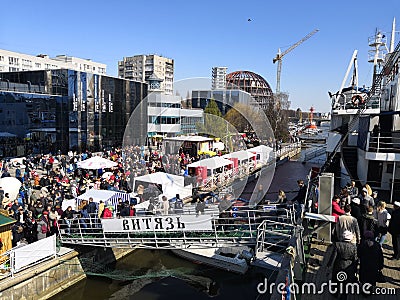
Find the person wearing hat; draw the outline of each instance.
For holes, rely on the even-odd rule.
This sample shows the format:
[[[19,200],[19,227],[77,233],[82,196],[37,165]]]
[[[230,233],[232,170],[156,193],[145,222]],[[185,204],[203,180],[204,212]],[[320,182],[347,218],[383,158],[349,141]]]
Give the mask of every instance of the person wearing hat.
[[[392,240],[393,248],[394,253],[392,259],[396,259],[396,260],[400,258],[400,251],[399,253],[400,247],[400,202],[395,200],[391,217],[389,224],[388,231],[392,236]]]
[[[367,209],[369,206],[373,207],[374,205],[374,201],[372,197],[368,194],[368,189],[364,187],[362,190],[360,197],[359,197],[361,201],[361,207],[360,205],[361,213],[363,214],[367,213]]]
[[[364,239],[360,245],[358,251],[358,256],[360,261],[359,276],[360,283],[364,285],[367,283],[371,285],[371,289],[376,286],[376,284],[379,279],[379,277],[384,265],[384,259],[382,249],[379,243],[376,243],[374,233],[371,231],[366,231],[364,234]]]
[[[333,249],[331,257],[330,257],[327,265],[328,269],[333,263],[332,272],[332,281],[338,283],[339,283],[338,277],[338,273],[343,272],[347,275],[345,280],[340,282],[344,284],[357,282],[357,276],[356,278],[357,268],[357,247],[352,241],[354,237],[353,233],[347,230],[345,230],[342,234],[340,241],[335,242],[333,245]],[[341,299],[345,299],[345,295],[341,295]]]

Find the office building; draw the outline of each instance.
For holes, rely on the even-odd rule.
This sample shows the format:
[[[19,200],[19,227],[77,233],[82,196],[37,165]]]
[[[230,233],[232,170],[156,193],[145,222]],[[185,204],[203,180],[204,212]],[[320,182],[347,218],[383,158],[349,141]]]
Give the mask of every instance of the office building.
[[[227,67],[213,67],[212,70],[212,88],[213,90],[217,90],[226,89],[226,75]]]

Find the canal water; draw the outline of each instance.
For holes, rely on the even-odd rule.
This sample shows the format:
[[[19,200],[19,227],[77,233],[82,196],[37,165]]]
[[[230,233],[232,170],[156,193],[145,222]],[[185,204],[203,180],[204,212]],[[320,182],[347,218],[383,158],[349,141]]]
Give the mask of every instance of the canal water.
[[[97,275],[90,275],[86,279],[50,299],[53,300],[120,299],[144,299],[148,300],[163,299],[187,300],[216,299],[260,299],[257,290],[257,285],[267,278],[269,282],[274,282],[276,273],[259,269],[252,269],[244,275],[238,275],[202,265],[192,263],[176,256],[168,250],[147,250],[139,249],[110,266],[103,266]],[[282,189],[288,192],[288,199],[294,198],[297,187],[296,179],[305,179],[313,164],[303,164],[299,162],[290,161],[277,167],[271,186],[265,198],[275,200],[278,190]],[[263,295],[262,299],[269,299],[267,295]]]

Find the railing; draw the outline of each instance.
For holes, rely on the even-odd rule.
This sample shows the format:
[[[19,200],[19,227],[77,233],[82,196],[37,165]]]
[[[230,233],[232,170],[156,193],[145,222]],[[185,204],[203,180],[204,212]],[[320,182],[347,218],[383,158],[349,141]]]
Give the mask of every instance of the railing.
[[[301,149],[301,142],[297,142],[293,143],[286,145],[282,147],[276,151],[276,157],[281,157],[285,156],[295,150],[297,150]]]
[[[369,133],[369,143],[367,147],[367,151],[369,152],[384,153],[400,153],[400,132],[389,132],[387,133],[383,132],[376,135]]]
[[[260,224],[264,222],[264,242],[272,244],[280,244],[292,235],[293,228],[292,223],[293,207],[287,209],[280,206],[269,205],[259,210],[252,210],[247,207],[239,207],[222,215],[215,211],[208,214],[185,214],[151,215],[106,219],[100,219],[94,215],[90,218],[75,218],[70,220],[69,225],[60,220],[59,225],[60,239],[62,243],[88,245],[104,247],[129,248],[137,247],[155,249],[173,249],[185,247],[189,244],[198,247],[216,247],[224,245],[245,245],[252,246],[256,245]]]
[[[334,110],[357,110],[361,108],[364,109],[379,109],[380,107],[380,100],[378,99],[374,99],[366,103],[360,104],[356,104],[352,101],[347,99],[340,98],[340,102],[333,104],[335,105],[331,108]]]
[[[4,253],[0,256],[0,260],[2,263],[3,268],[2,269],[3,276],[12,276],[16,273],[42,262],[47,259],[52,258],[56,256],[56,235],[51,236],[46,238],[30,244],[17,246]]]
[[[306,162],[312,159],[320,156],[324,154],[326,154],[326,146],[322,147],[319,147],[311,151],[307,151],[304,155],[302,161],[305,162]]]

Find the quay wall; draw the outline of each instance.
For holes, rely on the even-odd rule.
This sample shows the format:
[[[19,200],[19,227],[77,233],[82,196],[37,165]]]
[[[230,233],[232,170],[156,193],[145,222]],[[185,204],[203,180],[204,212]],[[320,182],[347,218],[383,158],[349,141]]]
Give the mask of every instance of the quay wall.
[[[89,248],[82,248],[77,251],[74,250],[66,254],[50,260],[45,261],[35,266],[17,273],[12,277],[8,277],[0,280],[0,300],[26,300],[47,299],[59,293],[86,278],[86,272],[97,272],[89,265],[82,263],[82,257],[90,257],[94,265],[104,265],[112,263],[134,251],[133,249]]]

